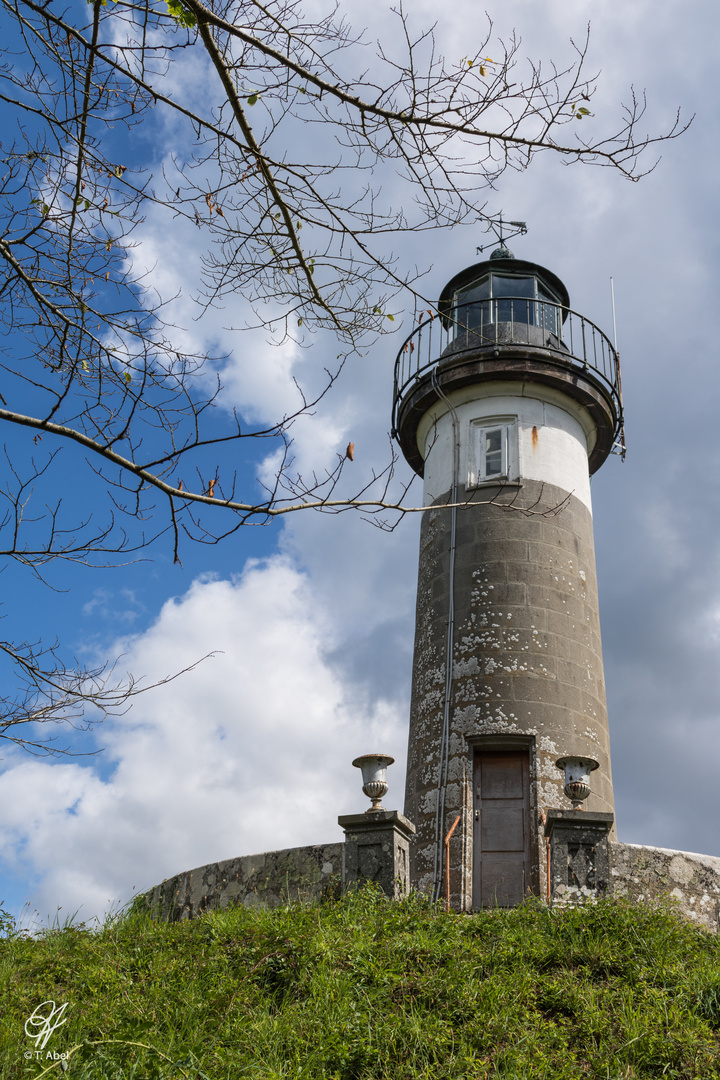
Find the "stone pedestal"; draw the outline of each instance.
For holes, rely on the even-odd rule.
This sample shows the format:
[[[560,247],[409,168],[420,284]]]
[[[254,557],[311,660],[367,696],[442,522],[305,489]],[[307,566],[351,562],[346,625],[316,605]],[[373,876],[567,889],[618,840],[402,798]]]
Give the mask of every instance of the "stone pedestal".
[[[550,895],[552,902],[569,904],[582,899],[603,897],[611,889],[610,876],[608,834],[613,826],[614,815],[610,813],[575,810],[550,809],[547,814],[544,832],[550,843]]]
[[[414,825],[399,811],[377,811],[379,812],[340,816],[337,821],[346,834],[343,849],[343,888],[348,889],[368,881],[376,882],[388,896],[397,899],[407,894],[409,886],[409,841],[416,831]]]

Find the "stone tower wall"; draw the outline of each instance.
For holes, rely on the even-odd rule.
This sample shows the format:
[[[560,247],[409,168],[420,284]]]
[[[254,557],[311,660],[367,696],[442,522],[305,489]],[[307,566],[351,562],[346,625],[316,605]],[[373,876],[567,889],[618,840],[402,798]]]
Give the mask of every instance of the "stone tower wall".
[[[450,843],[451,889],[455,910],[470,908],[473,822],[472,757],[474,746],[490,749],[522,744],[530,750],[531,820],[534,824],[534,885],[544,891],[545,862],[541,814],[550,807],[570,806],[563,792],[563,776],[554,763],[561,754],[581,753],[598,759],[587,809],[614,812],[591,514],[587,506],[568,491],[536,480],[525,480],[518,487],[479,489],[472,497],[478,503],[457,510],[454,600],[453,668],[450,708],[451,722],[444,815],[439,833],[444,837],[458,813],[463,817]],[[445,688],[450,576],[450,509],[438,508],[425,513],[421,533],[416,632],[405,813],[417,827],[411,878],[418,888],[431,888],[435,861],[436,811]],[[451,492],[445,492],[437,501],[448,503]]]

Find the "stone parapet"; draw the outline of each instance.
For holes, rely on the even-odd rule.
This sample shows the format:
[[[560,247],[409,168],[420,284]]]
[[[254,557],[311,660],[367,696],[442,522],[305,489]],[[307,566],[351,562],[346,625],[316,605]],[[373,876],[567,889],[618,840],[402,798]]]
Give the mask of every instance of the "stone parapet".
[[[239,857],[201,866],[164,881],[139,898],[137,902],[159,918],[169,921],[177,921],[193,918],[207,910],[237,905],[248,907],[260,906],[272,908],[294,901],[317,900],[339,883],[342,870],[343,844],[338,842],[322,845],[313,845]]]
[[[407,879],[407,846],[413,833],[413,825],[395,811],[374,815],[353,815],[339,819],[346,833],[346,843],[314,845],[234,858],[192,869],[162,882],[136,900],[159,918],[172,922],[197,917],[205,911],[234,905],[274,907],[295,901],[316,901],[339,886],[344,864],[345,881],[375,880],[392,896],[402,895]],[[594,869],[590,884],[597,887],[609,868],[607,893],[637,903],[651,903],[668,897],[675,902],[679,913],[711,931],[720,931],[720,857],[604,840],[611,815],[567,810],[550,812],[558,819],[546,822],[555,838],[552,869],[554,899],[567,903],[605,890],[589,887],[587,873],[594,858]],[[576,847],[594,845],[592,860],[584,850],[579,862]],[[577,880],[577,889],[563,879],[569,867]]]
[[[720,928],[720,857],[638,845],[610,842],[609,847],[611,891],[614,896],[623,896],[634,902],[651,902],[668,897],[676,901],[680,913],[708,929],[717,932]]]

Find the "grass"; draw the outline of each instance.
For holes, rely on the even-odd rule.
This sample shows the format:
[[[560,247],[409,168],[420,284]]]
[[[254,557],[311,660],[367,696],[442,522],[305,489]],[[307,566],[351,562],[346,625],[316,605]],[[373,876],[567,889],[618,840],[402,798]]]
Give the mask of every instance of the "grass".
[[[9,919],[0,942],[0,1072],[3,1077],[67,1077],[79,1080],[281,1080],[463,1080],[467,1078],[627,1080],[631,1078],[720,1078],[720,940],[682,921],[672,910],[609,901],[557,913],[539,904],[469,916],[445,915],[417,897],[396,904],[369,890],[317,906],[292,905],[272,911],[236,909],[208,913],[195,921],[165,925],[137,912],[109,921],[99,932],[69,925],[33,939],[16,933]],[[54,1031],[39,1056],[23,1057],[35,1047],[24,1031],[24,1023],[41,1001],[67,1002],[66,1023]]]

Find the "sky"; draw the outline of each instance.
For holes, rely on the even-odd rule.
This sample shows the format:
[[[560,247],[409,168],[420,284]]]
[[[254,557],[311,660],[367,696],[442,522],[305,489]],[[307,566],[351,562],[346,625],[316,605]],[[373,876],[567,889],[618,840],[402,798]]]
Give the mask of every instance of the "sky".
[[[419,521],[411,516],[387,533],[352,512],[336,516],[302,513],[270,526],[252,526],[217,547],[185,548],[181,568],[160,545],[151,561],[102,570],[58,569],[53,594],[5,569],[5,619],[18,633],[57,638],[80,659],[122,654],[121,667],[151,682],[207,658],[179,678],[136,699],[131,709],[75,743],[95,756],[38,760],[10,747],[0,763],[0,857],[4,907],[40,921],[97,918],[165,878],[206,862],[273,849],[342,839],[336,816],[366,809],[353,757],[374,750],[394,755],[386,805],[402,809],[412,654]],[[614,282],[626,418],[627,460],[611,457],[593,479],[592,495],[618,834],[623,841],[720,855],[716,779],[720,742],[720,470],[718,349],[714,333],[718,278],[718,143],[715,45],[720,14],[712,0],[628,0],[622,7],[593,0],[489,0],[500,37],[516,27],[528,56],[569,58],[570,44],[592,26],[589,70],[603,69],[589,125],[617,115],[631,84],[648,92],[647,128],[667,128],[679,105],[694,124],[681,138],[664,146],[656,170],[635,185],[609,170],[565,164],[547,153],[523,173],[506,173],[487,197],[487,210],[528,222],[528,235],[510,243],[516,255],[547,266],[566,283],[573,307],[611,334],[610,276]],[[190,270],[201,254],[191,233],[168,234],[149,216],[137,251],[168,290],[182,290],[177,309],[196,341],[227,352],[223,406],[263,423],[295,399],[293,377],[308,378],[336,355],[334,343],[323,336],[309,349],[270,346],[260,333],[230,331],[226,312],[191,324]],[[332,392],[294,431],[298,469],[323,468],[353,440],[357,475],[387,463],[393,360],[412,319],[399,308],[393,332],[347,366]],[[478,227],[400,237],[392,246],[401,264],[423,266],[429,296],[476,258],[476,246],[488,241]],[[478,18],[476,5],[460,0],[435,32],[447,57],[464,57]],[[355,26],[367,25],[369,41],[393,31],[387,6],[376,1],[346,8]],[[415,25],[429,25],[445,16],[441,6],[425,1],[412,5]],[[259,460],[246,467],[267,471],[272,463]],[[169,147],[157,146],[155,169]]]

